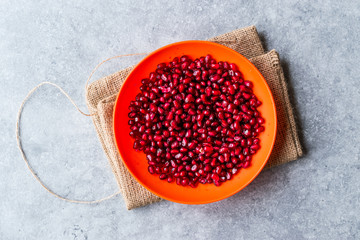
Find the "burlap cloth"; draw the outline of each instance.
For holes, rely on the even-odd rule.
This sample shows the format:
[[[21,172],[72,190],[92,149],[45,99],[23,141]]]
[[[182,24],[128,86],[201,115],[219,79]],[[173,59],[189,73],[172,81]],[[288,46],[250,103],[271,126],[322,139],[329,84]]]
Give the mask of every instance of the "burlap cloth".
[[[209,39],[209,41],[214,41],[231,48],[237,51],[249,59],[259,70],[265,78],[273,94],[276,106],[278,121],[278,128],[277,135],[273,151],[265,168],[268,168],[295,160],[302,155],[302,150],[298,136],[292,108],[289,99],[287,86],[277,52],[275,50],[265,53],[256,29],[253,25],[246,28],[240,29]],[[161,198],[149,192],[136,181],[127,170],[122,161],[118,153],[115,145],[112,127],[113,115],[113,108],[116,96],[123,82],[133,67],[129,67],[125,69],[91,83],[88,88],[87,95],[87,102],[90,112],[95,113],[92,117],[98,136],[106,154],[128,209],[132,209],[162,200]]]

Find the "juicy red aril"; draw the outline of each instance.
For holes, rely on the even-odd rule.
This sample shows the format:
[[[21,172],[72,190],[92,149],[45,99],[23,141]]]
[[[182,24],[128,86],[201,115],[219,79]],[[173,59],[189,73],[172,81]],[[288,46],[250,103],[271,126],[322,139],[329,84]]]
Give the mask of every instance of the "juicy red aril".
[[[181,185],[186,186],[189,184],[189,179],[185,177],[184,177],[181,182]]]
[[[148,170],[150,174],[154,174],[155,172],[154,167],[153,166],[149,166],[148,169]]]
[[[214,173],[211,175],[211,178],[215,181],[219,181],[220,179],[218,174]]]
[[[160,179],[183,186],[197,187],[199,182],[203,184],[213,183],[216,187],[229,180],[242,168],[250,167],[252,157],[261,147],[258,135],[265,130],[264,125],[265,121],[256,108],[262,104],[253,93],[253,82],[244,79],[242,74],[234,63],[218,62],[209,55],[193,60],[186,56],[176,57],[171,62],[158,64],[157,69],[150,73],[148,78],[141,80],[140,92],[130,104],[128,118],[129,116],[130,136],[135,139],[132,147],[138,151],[143,151],[147,154],[148,170],[149,174],[157,174]]]
[[[165,174],[160,174],[159,178],[162,180],[167,179],[167,175]]]

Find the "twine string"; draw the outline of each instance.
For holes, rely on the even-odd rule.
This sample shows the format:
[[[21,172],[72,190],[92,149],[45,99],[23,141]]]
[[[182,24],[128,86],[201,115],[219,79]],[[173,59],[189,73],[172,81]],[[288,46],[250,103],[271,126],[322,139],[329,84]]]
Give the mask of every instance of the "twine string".
[[[41,83],[28,92],[28,93],[22,102],[17,115],[16,128],[16,135],[17,145],[22,157],[26,164],[30,172],[33,176],[40,184],[45,190],[54,196],[65,201],[74,203],[91,204],[99,203],[112,198],[120,194],[120,191],[115,192],[115,193],[100,199],[88,201],[84,200],[76,200],[67,198],[60,195],[56,193],[48,187],[46,185],[37,175],[34,170],[31,166],[29,162],[23,149],[20,134],[20,121],[21,117],[25,104],[34,92],[44,85],[50,85],[56,87],[73,105],[82,115],[87,116],[92,116],[96,113],[86,113],[81,110],[74,101],[61,87],[54,83],[48,82],[41,82]],[[103,61],[96,66],[92,71],[86,82],[85,86],[85,90],[86,96],[88,91],[88,85],[93,75],[100,66],[106,62],[116,58],[120,58],[130,56],[142,55],[146,55],[148,53],[138,53],[134,54],[130,54],[122,55],[111,57]]]

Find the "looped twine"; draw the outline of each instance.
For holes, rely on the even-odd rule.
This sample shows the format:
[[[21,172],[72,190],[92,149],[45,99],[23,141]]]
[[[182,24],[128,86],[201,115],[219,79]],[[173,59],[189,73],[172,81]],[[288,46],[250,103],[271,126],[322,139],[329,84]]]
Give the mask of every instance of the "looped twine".
[[[63,197],[53,191],[48,187],[45,184],[37,175],[31,166],[22,147],[21,139],[20,134],[20,121],[22,112],[25,104],[33,93],[43,85],[50,85],[56,87],[61,93],[67,97],[67,98],[82,115],[87,116],[92,116],[96,113],[86,113],[81,110],[74,101],[61,87],[54,83],[48,82],[41,82],[28,93],[22,102],[17,115],[16,128],[16,135],[17,145],[20,152],[29,170],[33,176],[41,185],[45,190],[54,196],[65,201],[75,203],[92,204],[99,203],[112,198],[120,194],[120,191],[100,199],[96,200],[89,201],[81,200],[75,200]],[[130,54],[122,55],[111,57],[103,61],[96,66],[92,71],[86,82],[85,87],[85,92],[87,96],[89,82],[93,75],[100,66],[106,62],[116,58],[120,58],[130,56],[143,55],[147,55],[147,53],[138,53],[134,54]]]

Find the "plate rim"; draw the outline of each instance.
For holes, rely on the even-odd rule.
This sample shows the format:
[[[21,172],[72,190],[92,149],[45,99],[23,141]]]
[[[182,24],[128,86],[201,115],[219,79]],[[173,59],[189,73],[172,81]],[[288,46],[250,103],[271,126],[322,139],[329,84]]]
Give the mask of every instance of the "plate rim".
[[[130,72],[124,81],[119,90],[116,98],[112,116],[113,118],[113,124],[112,122],[113,129],[114,139],[117,151],[120,156],[122,161],[127,169],[137,182],[146,189],[157,196],[163,199],[178,203],[185,204],[197,205],[202,204],[206,204],[223,200],[234,195],[239,192],[246,187],[258,176],[265,166],[268,161],[271,154],[273,150],[277,134],[277,126],[278,128],[276,106],[272,92],[265,78],[253,63],[248,59],[240,53],[231,48],[218,43],[213,42],[204,40],[186,40],[172,43],[159,48],[151,52],[136,64]],[[152,190],[137,177],[130,169],[127,164],[123,159],[117,140],[118,137],[115,130],[116,126],[115,122],[116,111],[119,100],[120,94],[122,90],[125,83],[137,68],[141,64],[153,55],[167,48],[171,47],[175,45],[184,44],[190,44],[195,42],[208,44],[223,48],[236,54],[241,58],[250,64],[263,81],[265,84],[266,88],[270,94],[271,101],[273,106],[274,124],[273,140],[272,140],[270,149],[266,157],[266,159],[256,173],[241,187],[227,194],[225,194],[220,197],[209,200],[206,200],[194,202],[188,202],[167,197]]]

